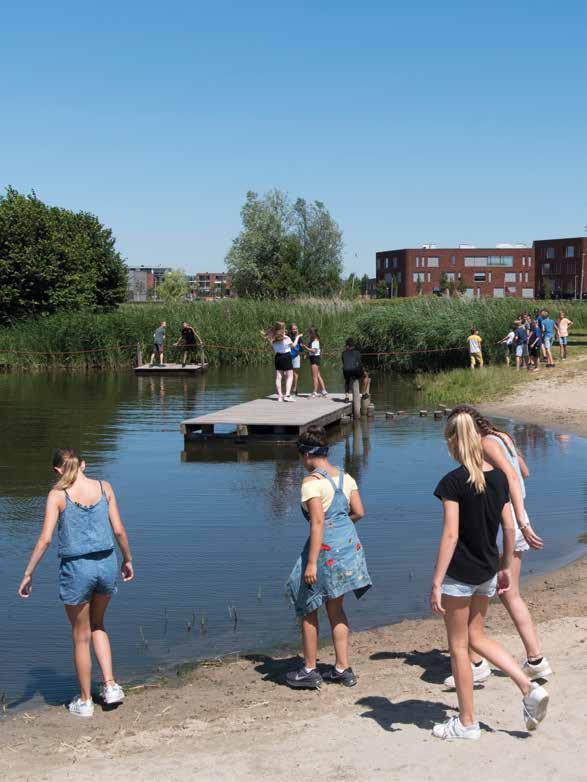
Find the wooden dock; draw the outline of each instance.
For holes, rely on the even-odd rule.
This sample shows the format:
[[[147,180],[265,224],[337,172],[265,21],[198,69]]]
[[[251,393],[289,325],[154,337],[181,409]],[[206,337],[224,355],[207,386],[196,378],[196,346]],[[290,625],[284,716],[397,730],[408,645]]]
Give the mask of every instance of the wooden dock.
[[[208,368],[208,363],[196,363],[198,364],[189,363],[185,365],[174,363],[166,363],[165,366],[145,364],[135,367],[135,374],[140,375],[190,375],[202,372]]]
[[[185,420],[181,424],[180,428],[186,439],[193,435],[199,438],[209,438],[217,436],[236,436],[239,440],[256,439],[282,440],[293,439],[312,425],[327,427],[339,422],[342,417],[352,414],[352,403],[345,403],[343,394],[330,394],[326,397],[313,398],[308,395],[297,396],[295,402],[278,402],[275,395],[258,399],[194,418]],[[215,432],[215,426],[234,426],[234,431],[222,434]]]

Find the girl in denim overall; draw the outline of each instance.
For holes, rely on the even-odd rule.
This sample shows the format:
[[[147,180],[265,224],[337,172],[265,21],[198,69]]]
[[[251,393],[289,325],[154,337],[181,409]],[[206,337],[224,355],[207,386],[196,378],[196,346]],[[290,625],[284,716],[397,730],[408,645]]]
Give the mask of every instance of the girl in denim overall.
[[[287,586],[290,597],[302,622],[302,637],[305,663],[303,667],[287,675],[287,682],[291,687],[318,689],[325,679],[352,687],[358,681],[348,662],[349,624],[343,606],[344,594],[353,591],[358,599],[370,588],[371,583],[362,546],[354,524],[365,515],[356,483],[352,478],[330,464],[327,459],[328,450],[325,430],[319,427],[311,427],[298,439],[298,448],[303,457],[305,468],[312,474],[304,480],[302,488],[303,512],[310,524],[310,535],[290,575]],[[335,650],[335,665],[322,676],[316,668],[318,636],[318,608],[325,604],[332,631],[332,637]]]
[[[91,693],[91,642],[103,675],[102,700],[107,705],[122,703],[125,693],[113,678],[110,642],[104,627],[104,616],[111,597],[117,590],[116,584],[118,569],[113,532],[123,556],[121,575],[123,581],[130,581],[134,576],[131,554],[125,529],[120,517],[113,489],[108,483],[89,479],[84,475],[85,463],[73,449],[58,449],[53,456],[53,469],[61,477],[48,496],[43,527],[18,589],[20,597],[27,598],[31,595],[33,573],[49,546],[56,526],[58,530],[58,554],[60,558],[59,586],[61,599],[72,627],[75,666],[80,686],[80,694],[69,705],[69,711],[76,716],[92,717],[94,709]]]

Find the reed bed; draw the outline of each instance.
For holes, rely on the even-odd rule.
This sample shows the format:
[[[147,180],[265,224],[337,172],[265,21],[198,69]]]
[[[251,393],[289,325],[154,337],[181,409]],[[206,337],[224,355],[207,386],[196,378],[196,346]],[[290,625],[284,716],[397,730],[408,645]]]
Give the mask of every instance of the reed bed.
[[[18,369],[64,368],[77,370],[129,368],[135,364],[137,343],[141,346],[144,361],[149,359],[153,332],[161,319],[167,322],[167,360],[177,360],[181,353],[170,346],[179,338],[181,323],[185,320],[193,324],[204,340],[208,363],[219,365],[257,365],[271,363],[272,356],[259,331],[277,320],[295,321],[304,332],[312,325],[317,326],[321,335],[323,351],[338,355],[347,336],[352,335],[363,352],[374,354],[366,362],[405,372],[428,370],[437,371],[459,366],[466,362],[466,339],[472,327],[478,328],[483,339],[485,357],[491,362],[503,355],[495,343],[506,334],[512,321],[522,309],[534,310],[545,305],[554,314],[562,307],[560,302],[519,301],[514,299],[490,300],[441,299],[436,297],[375,301],[306,298],[290,301],[245,299],[171,304],[127,304],[110,313],[62,312],[42,319],[22,321],[12,327],[0,329],[0,363]],[[587,329],[587,305],[564,302],[564,310],[575,323],[575,329]]]

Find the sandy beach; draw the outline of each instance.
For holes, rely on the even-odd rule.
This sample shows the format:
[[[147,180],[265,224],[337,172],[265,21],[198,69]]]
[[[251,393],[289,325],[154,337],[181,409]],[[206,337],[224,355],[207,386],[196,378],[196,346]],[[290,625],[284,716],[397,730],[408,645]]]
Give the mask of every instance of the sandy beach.
[[[70,718],[62,707],[48,707],[32,713],[7,713],[0,722],[0,774],[4,780],[122,779],[157,780],[286,780],[309,777],[330,780],[449,780],[459,782],[474,775],[483,780],[585,780],[587,700],[586,678],[587,600],[587,558],[551,574],[526,580],[524,590],[555,673],[547,686],[552,698],[548,718],[535,735],[527,733],[522,717],[521,697],[510,681],[498,673],[476,691],[476,709],[483,728],[482,740],[474,743],[445,743],[431,737],[432,725],[455,713],[457,697],[441,685],[450,668],[443,622],[436,618],[409,621],[352,635],[351,660],[360,682],[352,689],[326,684],[320,692],[291,691],[283,683],[285,673],[301,661],[297,655],[257,655],[202,665],[166,683],[149,683],[130,690],[123,706],[111,712],[98,707],[93,721]],[[587,435],[587,365],[574,364],[567,374],[544,375],[519,395],[484,409],[524,420],[525,410],[530,411],[532,421]],[[496,602],[489,611],[488,627],[521,661],[524,651],[505,610]],[[332,649],[326,644],[320,655],[322,665],[332,661]]]

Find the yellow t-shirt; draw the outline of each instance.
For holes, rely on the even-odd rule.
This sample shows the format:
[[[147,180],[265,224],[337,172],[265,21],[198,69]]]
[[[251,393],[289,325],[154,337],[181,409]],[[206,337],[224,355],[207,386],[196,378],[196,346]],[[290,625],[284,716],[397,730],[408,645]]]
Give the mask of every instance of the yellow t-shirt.
[[[467,338],[468,340],[470,353],[476,354],[481,353],[481,349],[482,339],[479,335],[471,335]]]
[[[320,479],[313,478],[302,483],[301,492],[301,498],[302,506],[307,512],[307,501],[317,497],[321,499],[323,509],[326,513],[334,498],[334,490],[330,482],[321,476]],[[350,500],[350,496],[353,491],[358,490],[356,482],[351,476],[345,473],[342,488],[347,500]],[[338,485],[339,477],[339,473],[335,476],[330,476],[336,485]]]

